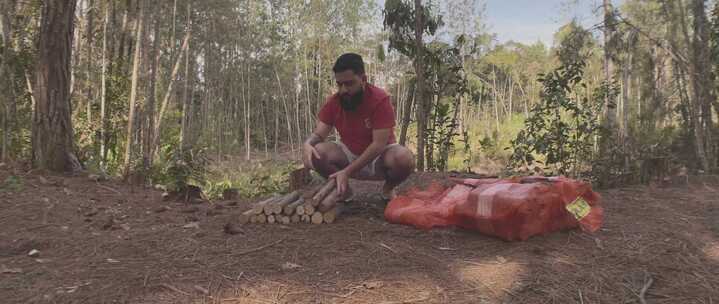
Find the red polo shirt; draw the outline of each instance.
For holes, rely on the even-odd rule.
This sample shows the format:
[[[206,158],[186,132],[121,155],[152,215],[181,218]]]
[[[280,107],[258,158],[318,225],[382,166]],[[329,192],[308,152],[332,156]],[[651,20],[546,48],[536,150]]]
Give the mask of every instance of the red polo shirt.
[[[372,142],[372,131],[375,129],[392,129],[389,139],[388,144],[395,143],[396,139],[394,134],[395,118],[394,111],[389,97],[385,91],[371,84],[367,84],[365,90],[362,102],[354,112],[348,112],[343,110],[340,104],[338,93],[330,96],[319,112],[318,119],[323,122],[336,128],[340,136],[342,143],[354,154],[358,156],[362,154],[365,150]]]

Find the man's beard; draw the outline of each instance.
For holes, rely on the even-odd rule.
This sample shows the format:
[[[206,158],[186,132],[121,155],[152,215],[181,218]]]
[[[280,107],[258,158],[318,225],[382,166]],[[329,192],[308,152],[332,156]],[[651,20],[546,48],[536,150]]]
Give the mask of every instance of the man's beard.
[[[365,91],[361,90],[360,91],[354,94],[345,94],[340,96],[340,104],[343,110],[351,112],[355,111],[363,101],[364,92]]]

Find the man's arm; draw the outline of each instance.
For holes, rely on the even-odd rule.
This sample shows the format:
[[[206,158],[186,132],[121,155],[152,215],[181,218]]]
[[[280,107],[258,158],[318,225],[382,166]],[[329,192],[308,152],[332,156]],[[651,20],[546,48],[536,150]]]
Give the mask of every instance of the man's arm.
[[[314,130],[308,137],[303,144],[303,162],[306,168],[310,168],[314,169],[312,162],[312,155],[319,159],[320,157],[314,146],[319,143],[324,141],[329,135],[333,127],[323,122],[318,120],[318,121]]]
[[[333,127],[323,122],[318,120],[316,126],[314,130],[308,137],[303,144],[308,144],[313,146],[320,142],[324,141],[329,135]]]

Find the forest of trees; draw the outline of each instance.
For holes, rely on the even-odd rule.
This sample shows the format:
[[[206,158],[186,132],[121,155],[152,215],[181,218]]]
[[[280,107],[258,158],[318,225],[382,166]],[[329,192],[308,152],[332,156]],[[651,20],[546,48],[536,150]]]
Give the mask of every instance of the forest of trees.
[[[203,160],[218,162],[241,155],[246,160],[298,157],[300,143],[314,126],[314,117],[328,94],[335,89],[331,67],[339,54],[352,51],[364,56],[369,80],[390,92],[396,110],[398,139],[414,149],[420,170],[472,170],[491,160],[518,172],[530,167],[548,174],[569,174],[607,180],[640,182],[655,170],[683,166],[695,172],[712,172],[719,163],[718,105],[715,72],[719,64],[719,6],[712,0],[627,0],[617,7],[607,0],[596,11],[604,22],[586,29],[573,21],[556,30],[553,45],[498,42],[484,22],[487,12],[480,0],[385,0],[383,7],[371,0],[220,0],[202,1],[180,0],[0,0],[1,41],[0,76],[2,161],[29,162],[33,167],[58,171],[95,170],[123,176],[150,177],[157,168],[181,162],[202,166]]]

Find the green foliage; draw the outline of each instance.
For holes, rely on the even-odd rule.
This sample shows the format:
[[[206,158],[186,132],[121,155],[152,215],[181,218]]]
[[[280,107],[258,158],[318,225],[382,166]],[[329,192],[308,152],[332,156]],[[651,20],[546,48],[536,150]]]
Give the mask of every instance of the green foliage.
[[[247,198],[252,198],[266,196],[271,194],[288,192],[289,179],[290,173],[296,168],[296,164],[292,162],[267,161],[258,163],[244,162],[222,162],[211,165],[208,172],[206,182],[203,188],[208,197],[213,198],[219,198],[224,190],[232,188],[237,189],[241,196]]]
[[[510,167],[515,168],[537,162],[554,167],[551,173],[575,176],[587,170],[593,155],[594,140],[603,131],[598,117],[607,95],[617,96],[619,90],[615,85],[605,84],[594,91],[591,99],[587,98],[585,93],[586,85],[583,80],[584,61],[580,60],[560,67],[546,75],[541,75],[539,80],[544,86],[540,102],[532,108],[529,118],[525,121],[525,127],[511,143],[513,153],[510,162]],[[541,156],[542,160],[536,157]]]
[[[558,46],[556,50],[556,54],[562,65],[566,66],[579,61],[585,61],[590,56],[592,49],[596,46],[596,42],[593,37],[591,32],[581,27],[576,21],[573,21],[561,28],[555,36],[555,41],[558,41]]]
[[[454,45],[436,42],[431,43],[427,55],[427,76],[429,88],[437,101],[430,113],[426,134],[427,161],[426,166],[429,171],[447,171],[449,157],[454,148],[454,138],[459,135],[458,126],[459,100],[470,93],[468,83],[462,62],[461,49],[465,42],[465,36],[459,35]]]
[[[160,184],[164,185],[171,191],[180,191],[184,189],[189,185],[193,185],[201,187],[206,183],[206,176],[207,172],[206,167],[209,163],[206,153],[206,149],[201,148],[193,150],[182,151],[178,148],[179,144],[175,145],[166,145],[162,148],[160,160],[151,169],[148,176],[153,184]],[[137,165],[134,170],[141,170],[142,165]]]
[[[384,29],[390,32],[389,41],[389,48],[396,50],[405,55],[411,58],[415,58],[416,47],[415,40],[415,36],[416,10],[412,1],[400,0],[386,0],[384,10]],[[438,28],[442,26],[443,22],[441,16],[434,14],[429,6],[423,6],[421,11],[424,24],[423,33],[430,35],[434,35]]]

